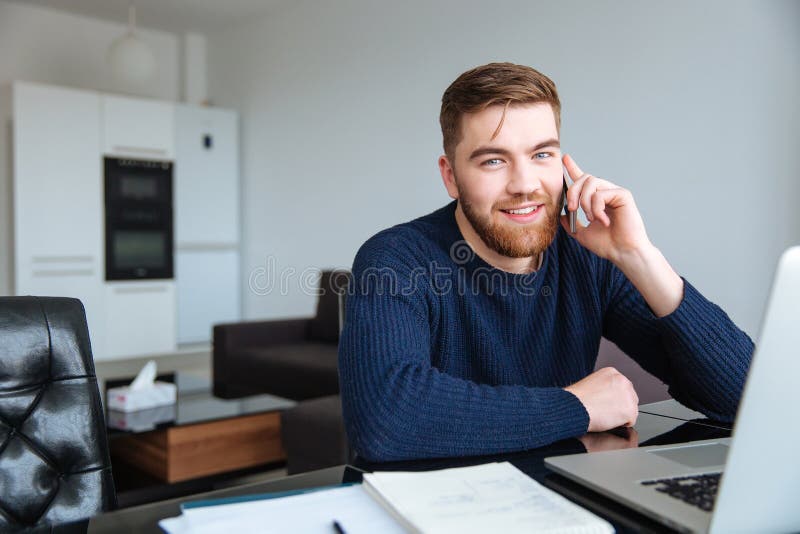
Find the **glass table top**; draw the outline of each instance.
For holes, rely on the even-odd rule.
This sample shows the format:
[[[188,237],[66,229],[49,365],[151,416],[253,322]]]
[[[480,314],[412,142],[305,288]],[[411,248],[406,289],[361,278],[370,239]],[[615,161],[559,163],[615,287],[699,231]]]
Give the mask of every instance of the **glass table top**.
[[[223,399],[214,396],[209,378],[186,373],[178,373],[163,375],[158,378],[173,381],[177,387],[177,401],[173,404],[130,412],[115,410],[107,410],[107,425],[109,434],[120,433],[139,433],[176,426],[208,422],[241,416],[286,409],[294,406],[296,402],[269,395],[257,395],[233,399]],[[115,385],[109,381],[108,385]]]

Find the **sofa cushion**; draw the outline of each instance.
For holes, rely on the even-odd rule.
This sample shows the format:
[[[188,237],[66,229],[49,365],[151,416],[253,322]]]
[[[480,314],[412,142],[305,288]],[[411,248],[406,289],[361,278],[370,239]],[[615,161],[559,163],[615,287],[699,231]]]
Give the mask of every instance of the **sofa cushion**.
[[[302,400],[327,395],[337,394],[339,390],[337,358],[337,344],[311,342],[280,345],[267,348],[245,348],[237,350],[237,356],[234,360],[242,368],[238,374],[250,386],[277,396],[295,400]]]

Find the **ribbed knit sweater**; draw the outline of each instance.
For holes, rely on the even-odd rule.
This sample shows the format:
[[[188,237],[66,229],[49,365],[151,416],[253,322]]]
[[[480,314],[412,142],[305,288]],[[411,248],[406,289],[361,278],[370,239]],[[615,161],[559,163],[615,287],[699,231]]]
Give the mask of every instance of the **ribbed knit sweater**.
[[[613,264],[589,252],[560,227],[538,270],[529,274],[512,274],[489,266],[468,247],[456,225],[455,201],[431,214],[381,232],[369,239],[357,253],[339,349],[340,388],[346,428],[352,447],[367,460],[381,461],[490,454],[530,449],[587,432],[589,415],[577,397],[562,388],[593,373],[601,337],[606,337],[669,386],[669,394],[687,406],[718,420],[731,420],[735,414],[753,349],[753,343],[723,312],[684,280],[684,297],[676,310],[664,318],[656,318],[638,291]]]

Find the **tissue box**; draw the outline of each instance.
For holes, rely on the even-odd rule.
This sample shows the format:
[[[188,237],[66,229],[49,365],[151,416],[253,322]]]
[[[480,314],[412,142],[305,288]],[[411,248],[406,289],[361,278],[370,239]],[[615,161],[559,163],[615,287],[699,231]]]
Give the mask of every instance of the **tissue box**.
[[[174,421],[176,417],[176,404],[171,404],[148,409],[139,410],[132,412],[124,412],[119,410],[109,409],[108,414],[107,424],[109,428],[127,431],[142,432],[154,429],[160,424]]]
[[[113,388],[109,389],[107,393],[108,397],[108,408],[111,409],[129,412],[173,404],[177,401],[177,389],[175,384],[155,381],[151,386],[144,387],[140,389],[133,390],[128,386]]]

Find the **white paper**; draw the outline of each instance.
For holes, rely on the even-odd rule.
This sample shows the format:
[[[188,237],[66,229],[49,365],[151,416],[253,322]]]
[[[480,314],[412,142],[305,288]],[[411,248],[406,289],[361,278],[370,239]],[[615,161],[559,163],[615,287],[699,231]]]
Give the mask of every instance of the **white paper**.
[[[554,532],[564,533],[615,532],[610,524],[540,484],[507,462],[425,472],[379,472],[363,475],[369,491],[376,493],[417,531],[427,533],[472,533],[501,532],[505,533]]]
[[[187,534],[189,531],[185,518],[181,515],[176,517],[161,519],[157,524],[168,534]]]
[[[186,509],[182,513],[188,530],[176,532],[186,532],[194,534],[221,533],[231,534],[248,532],[271,533],[283,533],[334,534],[333,521],[338,521],[348,534],[370,534],[374,533],[399,534],[404,532],[387,511],[366,494],[361,484],[279,498]]]

